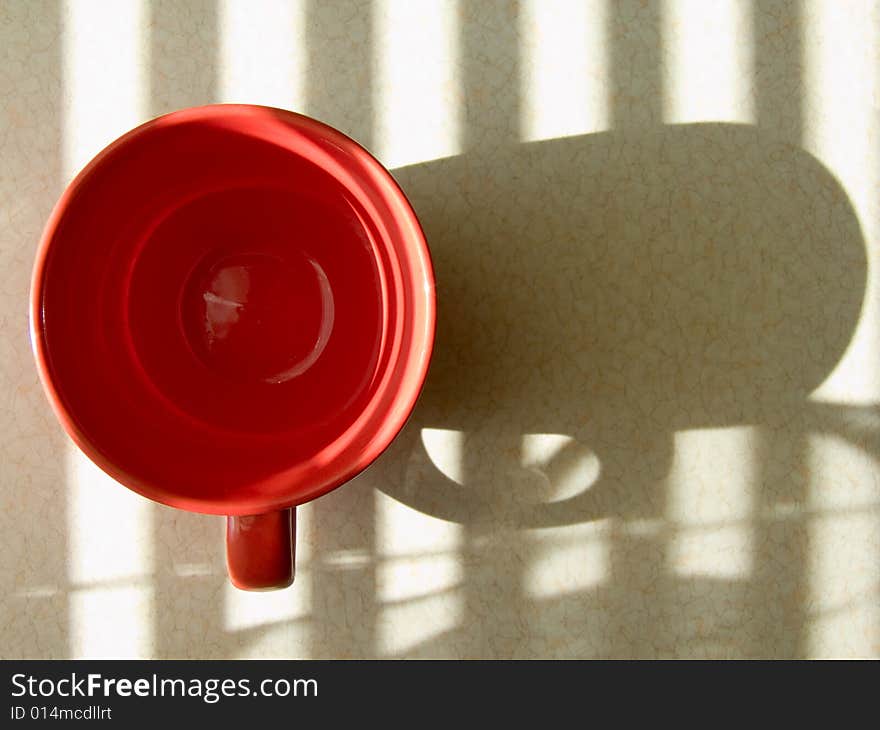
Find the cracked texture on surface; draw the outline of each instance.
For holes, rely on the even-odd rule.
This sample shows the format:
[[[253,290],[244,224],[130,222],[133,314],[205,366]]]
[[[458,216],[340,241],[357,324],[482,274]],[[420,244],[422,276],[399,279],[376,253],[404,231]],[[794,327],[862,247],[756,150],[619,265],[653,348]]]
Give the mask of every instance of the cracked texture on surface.
[[[875,657],[880,655],[880,371],[876,259],[880,190],[880,4],[866,0],[720,0],[709,14],[701,0],[545,2],[396,1],[259,3],[134,1],[113,2],[0,1],[0,374],[0,524],[6,556],[0,569],[0,635],[3,657],[126,656],[185,657]],[[224,101],[273,104],[316,116],[359,140],[391,167],[421,218],[435,259],[440,309],[436,352],[424,394],[404,431],[377,463],[352,482],[299,511],[298,574],[293,588],[270,594],[244,594],[228,586],[223,563],[222,520],[156,506],[120,487],[74,452],[40,390],[27,339],[27,291],[36,244],[51,207],[80,165],[128,127],[178,107]]]

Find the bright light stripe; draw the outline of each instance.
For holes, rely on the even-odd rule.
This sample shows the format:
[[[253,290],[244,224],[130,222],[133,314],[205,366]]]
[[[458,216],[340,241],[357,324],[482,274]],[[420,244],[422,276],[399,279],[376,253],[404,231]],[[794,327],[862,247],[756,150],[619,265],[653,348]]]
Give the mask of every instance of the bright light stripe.
[[[431,642],[444,635],[458,631],[465,631],[462,627],[463,615],[463,603],[461,593],[457,592],[425,596],[402,603],[383,607],[377,621],[377,630],[380,656],[397,657],[405,656],[423,647],[425,657],[448,656],[448,653],[431,649]]]
[[[458,154],[461,150],[460,139],[461,87],[458,76],[459,65],[458,58],[457,4],[444,0],[376,0],[374,11],[374,33],[377,52],[374,88],[376,136],[375,148],[378,156],[387,167],[396,167]]]
[[[92,588],[71,588],[70,641],[72,657],[150,657],[153,649],[153,595],[152,504],[145,499],[124,488],[102,472],[78,451],[71,450],[68,456],[70,503],[68,516],[70,552],[68,571],[71,584],[88,583]]]
[[[220,99],[228,103],[253,103],[302,111],[305,100],[306,53],[305,44],[305,0],[222,0],[219,7],[221,56],[220,69]]]
[[[68,571],[71,582],[92,584],[125,578],[140,577],[147,578],[152,570],[152,503],[123,487],[103,472],[79,451],[71,449],[68,455],[68,470],[71,500],[69,512],[69,525],[71,550]]]
[[[147,47],[144,22],[145,18],[143,0],[117,0],[113,2],[98,0],[69,0],[65,3],[64,24],[64,115],[63,166],[65,175],[70,178],[107,144],[145,119],[147,105],[145,100]]]
[[[153,564],[152,545],[152,503],[120,486],[91,463],[80,451],[71,448],[66,461],[69,486],[68,524],[70,551],[68,571],[71,583],[99,584],[93,588],[73,590],[69,633],[73,656],[149,656],[152,647],[151,586]],[[63,161],[65,175],[71,177],[109,142],[146,119],[146,62],[145,9],[142,0],[109,1],[79,0],[65,3],[63,44],[64,52],[64,118]],[[131,579],[132,585],[119,585],[121,579]]]
[[[809,563],[809,583],[811,588],[805,612],[810,616],[808,630],[808,657],[813,658],[831,658],[876,656],[880,640],[878,625],[878,601],[880,597],[880,572],[877,568],[877,547],[880,542],[880,515],[875,511],[861,515],[817,517],[812,520],[809,527],[810,558]]]
[[[751,565],[751,556],[748,540],[743,538],[749,532],[742,524],[701,529],[697,528],[689,528],[676,534],[672,543],[671,560],[677,574],[685,576],[738,579],[746,577]]]
[[[106,587],[74,591],[71,596],[71,621],[70,644],[73,658],[152,658],[154,649],[151,618],[153,609],[153,591],[149,585],[123,587]]]
[[[571,498],[588,489],[597,481],[601,472],[601,465],[596,454],[585,445],[576,441],[573,437],[562,434],[546,434],[536,433],[523,435],[521,442],[521,465],[532,477],[531,481],[536,486],[540,485],[539,489],[532,489],[533,495],[543,502],[558,501]],[[568,468],[557,469],[554,461],[558,461],[561,453],[568,450],[562,460],[567,463]]]
[[[230,632],[257,627],[277,625],[308,617],[311,610],[312,581],[309,569],[300,568],[296,573],[293,585],[286,589],[267,592],[259,592],[245,591],[235,588],[227,581],[224,589],[225,593],[223,602],[224,616],[224,628]]]
[[[807,648],[809,657],[869,657],[872,646],[875,657],[880,643],[880,565],[877,554],[880,543],[880,486],[877,481],[878,459],[857,446],[838,436],[824,434],[810,436],[809,444],[808,539],[809,548],[807,574],[809,589],[804,612],[810,617],[807,629]]]
[[[858,215],[866,241],[868,279],[863,308],[855,334],[840,363],[810,398],[836,404],[871,405],[880,400],[880,263],[876,249],[880,240],[880,117],[877,113],[880,84],[876,61],[880,52],[880,7],[868,0],[854,0],[844,3],[833,0],[804,0],[804,134],[803,145],[826,165],[843,186]],[[858,456],[859,449],[843,447],[839,440],[814,435],[810,443],[810,510],[821,513],[809,521],[808,604],[804,607],[811,618],[806,642],[809,656],[869,656],[880,644],[880,612],[876,592],[880,574],[876,551],[880,538],[880,517],[876,510],[844,516],[821,515],[822,509],[846,507],[880,501],[876,463]]]
[[[689,575],[748,578],[753,568],[753,538],[751,525],[747,520],[752,513],[754,496],[756,433],[752,427],[683,431],[675,434],[675,459],[667,479],[668,500],[666,515],[671,521],[689,528],[672,535],[669,557],[670,568],[679,575]]]
[[[435,593],[452,590],[458,586],[463,577],[462,567],[457,553],[442,554],[393,558],[382,562],[377,569],[377,591],[382,602],[398,602],[411,600]]]
[[[664,120],[668,123],[718,121],[754,123],[755,117],[752,89],[753,67],[750,3],[743,0],[665,0],[663,13],[664,67]]]
[[[463,461],[464,433],[456,430],[425,428],[421,432],[421,439],[426,452],[431,461],[441,473],[460,485],[464,483],[464,466]]]
[[[431,557],[439,554],[457,552],[462,546],[462,525],[437,519],[411,508],[392,498],[376,492],[376,526],[377,536],[376,543],[379,547],[380,559],[405,558],[421,554]]]
[[[880,400],[880,259],[877,252],[880,235],[880,118],[877,112],[877,101],[880,96],[880,76],[878,68],[880,7],[869,1],[804,0],[805,97],[804,102],[804,146],[826,165],[842,184],[855,208],[866,239],[869,277],[864,306],[857,329],[847,351],[835,370],[813,394],[812,399],[857,405],[869,405]]]
[[[611,522],[607,519],[561,527],[530,531],[528,535],[529,553],[529,562],[524,572],[523,587],[525,594],[533,598],[542,599],[578,594],[596,588],[606,582],[610,575],[610,542]]]
[[[462,525],[442,521],[412,509],[389,497],[376,492],[376,542],[380,551],[380,562],[376,572],[376,598],[379,604],[379,614],[377,622],[377,644],[382,655],[394,656],[453,628],[459,623],[463,610],[463,598],[458,588],[464,576],[461,560]]]
[[[528,0],[523,6],[521,15],[522,61],[522,127],[524,140],[539,140],[604,131],[610,128],[608,53],[606,45],[606,26],[607,0]]]
[[[216,658],[255,659],[287,659],[308,657],[312,643],[311,634],[312,627],[309,620],[296,619],[280,624],[263,626],[240,637],[232,635],[226,643],[212,646],[206,653],[207,655],[212,650]],[[229,650],[229,641],[236,647],[233,652]],[[259,593],[255,595],[266,595]]]

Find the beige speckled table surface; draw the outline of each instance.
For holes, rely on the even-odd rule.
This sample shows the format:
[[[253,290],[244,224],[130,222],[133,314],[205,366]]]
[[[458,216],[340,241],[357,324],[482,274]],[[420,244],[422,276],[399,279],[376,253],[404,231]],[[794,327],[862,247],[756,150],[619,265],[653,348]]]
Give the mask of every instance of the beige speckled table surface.
[[[519,3],[469,0],[284,1],[0,0],[0,654],[5,657],[877,657],[880,653],[880,285],[880,3],[858,0],[530,0]],[[132,126],[174,108],[229,100],[286,107],[323,119],[365,144],[396,174],[423,221],[437,266],[440,318],[436,355],[418,410],[391,449],[354,482],[300,510],[298,578],[285,592],[250,594],[233,590],[225,578],[221,519],[157,506],[115,484],[78,454],[55,421],[39,388],[27,338],[27,284],[40,229],[64,185],[102,146]]]

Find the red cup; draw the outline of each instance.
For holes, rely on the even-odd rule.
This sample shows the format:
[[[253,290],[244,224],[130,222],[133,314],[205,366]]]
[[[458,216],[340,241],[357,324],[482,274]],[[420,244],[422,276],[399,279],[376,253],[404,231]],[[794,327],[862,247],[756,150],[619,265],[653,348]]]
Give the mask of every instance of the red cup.
[[[428,248],[413,210],[388,172],[358,144],[325,124],[291,112],[255,106],[219,105],[182,110],[153,120],[122,136],[99,154],[71,183],[52,212],[39,246],[31,288],[31,338],[40,376],[56,415],[83,452],[117,481],[152,500],[190,511],[227,515],[228,574],[236,587],[255,590],[288,586],[293,581],[294,507],[334,489],[367,467],[390,443],[411,413],[427,372],[435,330],[435,289]]]

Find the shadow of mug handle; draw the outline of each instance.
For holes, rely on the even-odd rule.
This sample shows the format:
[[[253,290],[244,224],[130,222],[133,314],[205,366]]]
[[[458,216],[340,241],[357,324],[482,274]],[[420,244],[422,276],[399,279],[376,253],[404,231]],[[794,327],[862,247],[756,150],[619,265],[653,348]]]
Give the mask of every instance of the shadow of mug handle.
[[[518,529],[527,529],[563,526],[607,517],[607,505],[600,495],[605,488],[605,481],[603,476],[560,499],[526,503],[506,514],[501,512],[469,487],[457,482],[441,469],[427,449],[419,434],[426,424],[417,418],[410,421],[407,428],[395,441],[382,460],[387,470],[382,473],[381,484],[377,486],[382,492],[410,508],[439,519],[461,524],[498,521],[503,514],[506,526]],[[414,466],[417,474],[410,473]]]

